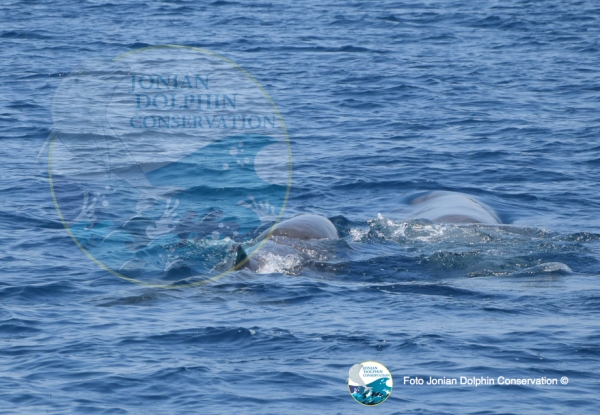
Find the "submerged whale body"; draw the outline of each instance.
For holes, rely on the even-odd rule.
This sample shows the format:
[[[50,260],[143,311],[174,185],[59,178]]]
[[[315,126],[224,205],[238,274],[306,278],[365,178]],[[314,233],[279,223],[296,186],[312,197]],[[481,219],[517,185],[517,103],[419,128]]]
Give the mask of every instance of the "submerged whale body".
[[[256,255],[248,256],[241,244],[236,247],[235,269],[246,268],[256,271],[261,269],[261,257],[269,255],[291,260],[295,258],[308,259],[302,251],[302,244],[298,241],[323,240],[332,240],[339,239],[338,231],[331,221],[323,216],[312,214],[301,214],[292,218],[279,223],[261,233],[250,246],[256,246],[260,241],[265,241],[264,245],[258,249],[262,251]],[[414,208],[410,219],[424,219],[436,223],[469,224],[502,224],[501,220],[495,211],[489,206],[470,195],[456,192],[440,191],[433,191],[413,199],[410,204]]]
[[[260,234],[256,239],[256,243],[268,238],[266,246],[269,253],[282,257],[298,255],[303,256],[301,252],[289,245],[277,243],[278,237],[289,238],[299,240],[319,240],[324,239],[331,240],[338,239],[339,235],[336,228],[330,220],[322,216],[313,214],[300,214],[290,219],[283,221]],[[236,248],[237,252],[234,268],[249,268],[255,271],[260,267],[260,260],[254,256],[249,258],[242,246],[238,245]]]
[[[470,223],[491,224],[500,224],[502,223],[496,212],[489,206],[469,195],[457,192],[439,191],[433,191],[412,200],[411,205],[415,207],[415,212],[410,216],[414,219],[424,219],[429,220],[435,223],[445,223],[466,224]]]

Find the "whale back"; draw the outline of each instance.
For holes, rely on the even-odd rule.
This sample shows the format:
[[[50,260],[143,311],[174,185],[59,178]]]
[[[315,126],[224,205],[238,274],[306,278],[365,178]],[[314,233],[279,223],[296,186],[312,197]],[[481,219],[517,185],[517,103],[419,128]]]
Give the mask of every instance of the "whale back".
[[[311,214],[301,214],[284,221],[263,232],[255,239],[254,243],[264,240],[271,232],[269,239],[273,239],[277,237],[287,237],[301,240],[322,239],[339,239],[338,231],[330,220],[322,216]],[[241,264],[242,268],[249,268],[255,271],[260,267],[257,258],[248,256],[241,244],[235,248],[236,252],[235,267]],[[279,244],[274,241],[268,241],[264,249],[276,255],[281,256],[291,255],[300,253],[295,248],[288,246]]]
[[[500,224],[501,221],[495,211],[487,205],[466,194],[454,192],[447,192],[435,191],[414,199],[410,204],[416,207],[416,211],[411,217],[415,219],[426,219],[436,223],[456,223],[460,224],[465,223]]]
[[[338,231],[330,220],[322,216],[311,214],[301,214],[289,219],[281,222],[267,232],[272,231],[271,236],[283,236],[302,240],[317,239],[339,239]]]

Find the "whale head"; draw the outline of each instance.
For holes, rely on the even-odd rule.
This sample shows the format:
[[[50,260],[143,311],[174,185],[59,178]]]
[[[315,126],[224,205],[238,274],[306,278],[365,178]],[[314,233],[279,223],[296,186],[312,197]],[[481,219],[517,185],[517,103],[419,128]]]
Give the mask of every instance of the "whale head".
[[[445,223],[466,224],[470,223],[483,224],[500,224],[502,223],[496,212],[489,206],[470,195],[456,192],[439,191],[435,191],[416,198],[411,201],[411,205],[415,207],[415,212],[410,216],[414,219],[426,219],[436,223]]]

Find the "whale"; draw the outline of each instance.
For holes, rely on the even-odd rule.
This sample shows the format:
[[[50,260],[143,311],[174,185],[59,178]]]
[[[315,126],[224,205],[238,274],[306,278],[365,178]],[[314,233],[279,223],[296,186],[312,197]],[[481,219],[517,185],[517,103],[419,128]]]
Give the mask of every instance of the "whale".
[[[486,224],[493,225],[502,224],[501,220],[493,208],[471,195],[463,193],[446,191],[433,191],[412,199],[410,203],[413,210],[410,219],[422,219],[437,223],[464,224]]]
[[[261,254],[272,255],[284,258],[292,258],[309,259],[301,250],[302,245],[301,241],[322,240],[335,240],[340,238],[338,231],[332,222],[326,217],[315,214],[301,214],[276,224],[264,231],[244,248],[240,243],[233,248],[236,253],[232,269],[241,269],[246,268],[257,272],[261,267]],[[440,224],[476,224],[497,225],[503,223],[493,208],[474,196],[464,193],[445,191],[431,191],[410,199],[411,213],[408,220],[425,220]],[[259,255],[248,255],[246,249],[250,250],[255,248],[262,250]]]
[[[315,240],[332,240],[339,239],[338,231],[330,220],[323,216],[314,214],[300,214],[289,219],[283,221],[275,225],[264,231],[249,244],[251,246],[255,245],[267,239],[265,246],[270,254],[283,257],[293,255],[304,257],[305,255],[299,250],[288,244],[280,243],[285,240],[298,240],[302,241]],[[236,255],[234,265],[234,269],[246,268],[256,271],[260,268],[260,259],[256,255],[252,256],[248,256],[243,246],[239,244],[235,247]]]
[[[257,239],[261,240],[270,234],[270,238],[280,236],[302,240],[317,239],[338,239],[339,235],[336,228],[330,220],[322,216],[314,214],[300,214],[290,219],[283,221],[262,233]]]

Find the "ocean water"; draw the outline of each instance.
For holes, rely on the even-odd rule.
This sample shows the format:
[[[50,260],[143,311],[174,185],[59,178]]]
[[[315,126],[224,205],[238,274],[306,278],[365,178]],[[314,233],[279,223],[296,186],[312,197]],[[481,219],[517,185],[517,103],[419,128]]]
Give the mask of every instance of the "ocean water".
[[[600,405],[600,261],[600,142],[600,9],[595,1],[467,1],[349,2],[121,1],[42,2],[5,0],[0,11],[0,413],[202,414],[343,414],[373,411],[384,414],[596,414]],[[207,266],[199,256],[187,256],[185,266],[173,266],[166,275],[148,273],[161,287],[137,284],[115,276],[85,255],[66,231],[55,206],[49,180],[48,158],[57,117],[53,105],[63,83],[84,61],[108,61],[132,50],[167,44],[207,49],[236,63],[255,78],[272,98],[286,125],[292,154],[292,180],[283,219],[305,212],[331,217],[342,238],[296,245],[302,256],[265,255],[260,271],[238,270],[203,284],[190,284],[189,268]],[[410,197],[434,190],[468,193],[496,209],[503,225],[436,224],[411,217]],[[378,409],[365,408],[351,399],[347,384],[349,367],[368,360],[385,364],[394,378],[393,393]],[[568,384],[516,386],[492,385],[410,386],[403,377],[422,378],[569,378]],[[200,204],[197,188],[179,199]],[[145,251],[147,261],[163,258],[156,247]],[[65,184],[57,200],[75,200]],[[94,109],[74,104],[67,114]]]

